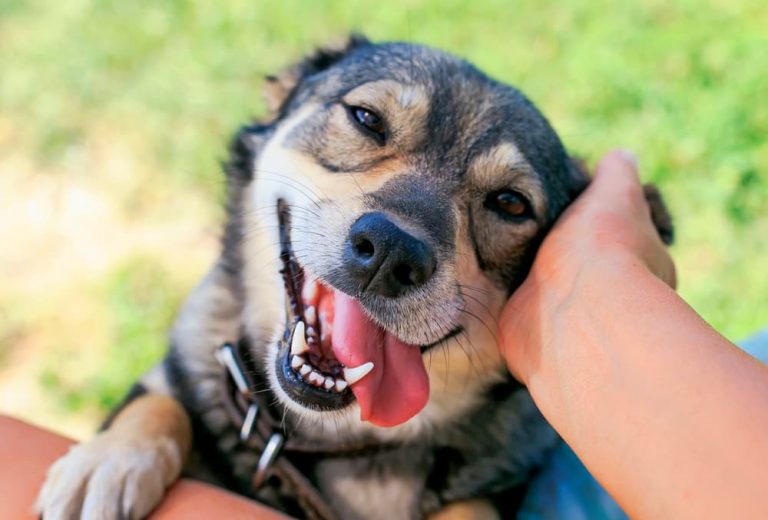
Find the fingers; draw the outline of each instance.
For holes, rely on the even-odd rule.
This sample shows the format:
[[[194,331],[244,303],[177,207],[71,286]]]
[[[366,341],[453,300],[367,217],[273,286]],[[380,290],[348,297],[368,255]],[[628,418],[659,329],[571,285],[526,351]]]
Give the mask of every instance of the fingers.
[[[640,181],[636,157],[627,150],[617,149],[609,152],[600,159],[595,169],[595,175],[590,187],[591,191],[588,195],[589,207],[619,214],[644,224],[653,225],[650,208],[644,194],[643,186]]]
[[[631,152],[619,149],[607,153],[597,164],[593,182],[596,186],[597,196],[593,200],[599,199],[599,203],[605,205],[612,204],[612,209],[631,219],[634,225],[627,227],[624,238],[634,236],[638,239],[626,243],[635,245],[629,251],[642,259],[650,270],[674,289],[677,282],[674,264],[660,237],[653,221],[651,208],[639,179],[636,158]]]
[[[596,165],[594,176],[584,192],[560,218],[565,221],[569,215],[577,214],[583,216],[591,215],[595,212],[602,213],[607,212],[623,214],[629,213],[634,215],[638,208],[645,210],[646,205],[639,200],[642,196],[642,188],[639,178],[636,157],[630,152],[619,148],[604,155]]]
[[[594,182],[599,180],[602,184],[609,181],[640,185],[637,160],[633,153],[627,150],[621,149],[614,149],[603,156],[596,166]]]

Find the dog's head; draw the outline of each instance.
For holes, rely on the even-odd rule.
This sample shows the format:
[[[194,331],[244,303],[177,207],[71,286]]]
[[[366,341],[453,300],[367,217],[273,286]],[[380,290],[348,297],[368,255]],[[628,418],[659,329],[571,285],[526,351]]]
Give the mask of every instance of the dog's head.
[[[231,174],[233,233],[239,235],[237,256],[243,274],[246,328],[263,348],[265,368],[273,391],[290,412],[299,414],[310,424],[345,424],[345,429],[379,431],[375,426],[399,426],[394,432],[413,431],[445,422],[469,409],[490,386],[506,377],[495,339],[496,320],[508,295],[523,280],[542,235],[587,182],[546,120],[520,92],[485,76],[470,64],[434,49],[403,43],[373,44],[355,37],[340,49],[321,51],[281,75],[268,79],[268,100],[274,117],[268,123],[243,129],[236,142],[236,167]]]

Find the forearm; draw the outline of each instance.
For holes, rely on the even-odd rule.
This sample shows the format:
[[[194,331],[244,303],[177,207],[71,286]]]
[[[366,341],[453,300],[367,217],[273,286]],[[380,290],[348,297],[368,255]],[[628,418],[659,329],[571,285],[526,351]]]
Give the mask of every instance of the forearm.
[[[638,264],[626,262],[585,268],[566,290],[538,295],[537,304],[552,307],[539,313],[545,320],[540,327],[539,349],[523,378],[545,416],[631,516],[639,518],[739,518],[768,517],[768,497],[763,488],[768,479],[768,370],[721,337],[696,315],[671,289]]]

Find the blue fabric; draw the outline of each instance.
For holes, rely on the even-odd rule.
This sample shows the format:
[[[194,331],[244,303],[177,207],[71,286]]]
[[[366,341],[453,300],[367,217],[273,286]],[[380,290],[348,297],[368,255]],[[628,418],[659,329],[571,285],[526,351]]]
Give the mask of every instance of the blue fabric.
[[[541,473],[534,479],[530,486],[521,510],[518,515],[518,520],[625,520],[627,516],[589,473],[570,448],[562,440],[548,458]],[[768,363],[768,327],[740,343],[741,348],[761,361]]]
[[[764,329],[743,341],[738,344],[742,349],[764,363],[768,363],[768,328]]]
[[[550,455],[543,470],[534,480],[530,486],[521,510],[518,514],[518,520],[615,520],[628,518],[610,496],[603,489],[585,468],[573,452],[565,443],[561,442]]]

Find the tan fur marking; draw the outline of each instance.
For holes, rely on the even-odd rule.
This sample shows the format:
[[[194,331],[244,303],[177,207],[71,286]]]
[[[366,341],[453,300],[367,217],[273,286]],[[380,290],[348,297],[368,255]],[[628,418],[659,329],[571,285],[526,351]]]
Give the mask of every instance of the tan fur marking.
[[[390,129],[392,145],[405,151],[415,149],[426,134],[426,119],[430,108],[429,99],[422,86],[404,84],[391,80],[382,80],[364,84],[346,94],[344,98],[345,103],[353,106],[358,105],[372,110],[384,117]]]
[[[510,142],[505,142],[474,159],[468,170],[470,180],[479,187],[485,189],[498,189],[509,187],[518,190],[528,197],[533,205],[537,215],[542,215],[546,210],[546,206],[541,185],[534,172],[533,168],[516,146]]]
[[[291,69],[278,76],[270,76],[266,78],[263,87],[263,97],[268,110],[272,116],[276,115],[282,104],[288,96],[290,92],[298,83],[299,75],[297,70]]]
[[[192,434],[191,426],[188,416],[179,402],[170,397],[152,394],[148,394],[140,397],[128,404],[116,417],[109,429],[110,432],[128,434],[134,437],[168,437],[178,444],[181,455],[185,460],[191,446]]]
[[[437,512],[429,516],[427,520],[499,520],[500,517],[496,511],[487,501],[478,499],[450,504]]]

